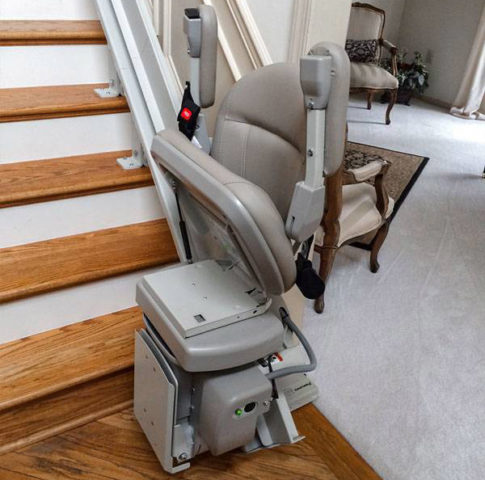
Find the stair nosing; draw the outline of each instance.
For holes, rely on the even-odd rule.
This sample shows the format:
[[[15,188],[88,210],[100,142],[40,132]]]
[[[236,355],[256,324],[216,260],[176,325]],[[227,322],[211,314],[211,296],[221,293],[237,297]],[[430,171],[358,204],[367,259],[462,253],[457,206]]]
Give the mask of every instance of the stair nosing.
[[[0,282],[0,305],[6,303],[75,286],[102,280],[145,269],[178,261],[178,257],[166,219],[158,219],[72,235],[0,249],[0,267],[4,269],[4,278]],[[41,262],[42,268],[46,268],[44,275],[34,281],[30,272],[36,267],[34,261]],[[72,262],[78,262],[82,255],[85,255],[82,264],[68,263],[70,250],[77,255]],[[131,249],[128,255],[128,248],[133,249],[133,242],[138,242],[137,256],[131,256]],[[149,247],[145,244],[148,238],[152,241],[152,247],[157,250],[145,252]],[[23,267],[15,257],[22,256],[28,268]],[[113,255],[113,245],[122,245],[114,249],[119,256]],[[59,272],[60,264],[65,271]],[[145,249],[142,255],[141,243]]]
[[[10,30],[0,30],[0,46],[34,46],[57,45],[83,45],[106,44],[107,41],[100,22],[95,20],[74,21],[70,20],[1,20],[0,24],[9,24],[13,27],[27,24],[31,26],[31,30],[19,28]],[[82,25],[91,27],[84,30],[77,30],[73,27]],[[70,25],[72,30],[64,29],[55,30],[53,27],[65,27]],[[45,25],[45,30],[35,28]]]
[[[75,99],[66,103],[56,103],[52,101],[38,104],[34,102],[28,103],[27,101],[5,107],[5,99],[3,108],[0,112],[0,123],[9,123],[26,121],[99,115],[126,113],[130,111],[127,99],[123,96],[102,98],[95,95],[94,89],[108,88],[109,83],[90,83],[86,84],[42,86],[0,89],[0,98],[9,98],[16,95],[37,97],[41,98],[53,94],[58,95],[58,99],[69,99],[69,96],[79,96],[83,95],[90,96],[82,101]]]
[[[78,346],[82,343],[77,336],[84,329],[89,332],[90,327],[99,328],[100,323],[105,322],[107,331],[115,328],[110,324],[121,316],[125,316],[120,321],[134,326],[132,339],[134,344],[134,333],[137,325],[141,327],[141,310],[137,306],[107,314],[53,330],[10,342],[0,346],[0,362],[6,362],[9,356],[13,356],[24,347],[24,342],[34,341],[34,349],[42,346],[43,353],[48,352],[47,358],[52,362],[53,352],[67,348],[73,348],[73,343]],[[40,376],[45,367],[38,363],[34,366],[29,366],[29,374],[34,377],[34,385],[40,383],[41,387],[36,387],[34,391],[20,392],[10,397],[0,400],[0,414],[20,405],[29,403],[34,401],[77,386],[86,383],[129,369],[133,367],[133,356],[123,361],[110,359],[110,365],[99,368],[99,363],[95,363],[96,368],[78,375],[72,375],[72,371],[67,379],[62,378],[55,382],[44,384],[36,380],[36,376]],[[89,357],[89,349],[82,349],[80,361],[84,360]],[[100,349],[100,344],[95,342],[90,345],[95,345]],[[69,337],[75,329],[74,338]],[[67,359],[60,358],[64,363]],[[40,360],[44,358],[41,353]],[[138,316],[140,320],[134,320]]]
[[[153,185],[153,181],[148,167],[132,170],[124,170],[117,163],[115,159],[131,155],[131,150],[121,150],[123,151],[106,152],[49,159],[0,164],[0,209],[16,206],[47,202],[64,199],[145,187]],[[108,170],[108,163],[112,165],[113,171],[109,178],[106,174]],[[101,176],[96,178],[96,169],[98,165],[101,170]],[[54,181],[63,176],[66,180],[63,184]],[[81,171],[80,175],[75,182],[73,172]],[[76,168],[76,161],[80,166]],[[83,175],[90,175],[84,179]],[[35,170],[35,176],[31,175]],[[25,178],[24,183],[21,178]]]

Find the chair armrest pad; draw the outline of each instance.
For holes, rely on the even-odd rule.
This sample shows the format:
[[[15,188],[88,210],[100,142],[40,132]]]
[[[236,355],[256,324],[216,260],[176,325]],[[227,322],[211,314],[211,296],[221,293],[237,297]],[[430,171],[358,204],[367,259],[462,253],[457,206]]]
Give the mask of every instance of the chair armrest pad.
[[[351,183],[361,183],[366,181],[376,176],[381,173],[385,173],[389,164],[387,161],[375,160],[362,167],[354,169],[348,169],[344,171],[350,177]]]
[[[397,54],[397,46],[396,46],[389,41],[384,39],[382,39],[381,42],[382,46],[388,50],[392,55]]]

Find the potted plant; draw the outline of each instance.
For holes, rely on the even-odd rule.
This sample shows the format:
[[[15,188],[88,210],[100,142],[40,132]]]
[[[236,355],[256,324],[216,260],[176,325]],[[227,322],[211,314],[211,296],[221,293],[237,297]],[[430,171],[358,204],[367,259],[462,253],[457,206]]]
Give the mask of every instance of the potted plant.
[[[428,86],[429,73],[423,59],[423,55],[417,51],[414,52],[414,58],[411,63],[406,62],[407,50],[398,51],[397,58],[397,63],[398,71],[397,78],[399,82],[398,96],[397,101],[399,103],[410,105],[410,99],[414,93],[422,95]],[[392,73],[392,66],[391,59],[385,59],[382,64],[383,68]],[[381,98],[382,103],[389,102],[390,94],[386,91]]]

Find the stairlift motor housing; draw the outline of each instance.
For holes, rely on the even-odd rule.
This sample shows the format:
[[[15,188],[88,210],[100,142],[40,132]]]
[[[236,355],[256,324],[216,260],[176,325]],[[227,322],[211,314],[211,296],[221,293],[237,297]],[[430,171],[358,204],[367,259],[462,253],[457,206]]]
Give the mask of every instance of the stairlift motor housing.
[[[290,411],[316,399],[317,389],[304,374],[315,367],[315,358],[306,340],[291,320],[282,295],[296,283],[293,240],[298,243],[312,235],[319,225],[323,210],[323,174],[333,168],[331,159],[326,166],[326,151],[339,151],[327,147],[329,127],[324,113],[331,108],[345,110],[347,103],[334,84],[348,81],[348,60],[344,51],[335,45],[322,44],[318,55],[303,58],[300,67],[300,76],[307,116],[307,151],[303,178],[294,184],[294,194],[285,220],[268,194],[260,187],[231,171],[209,155],[210,141],[204,129],[198,129],[200,148],[179,132],[168,129],[159,133],[153,141],[152,154],[161,170],[173,186],[186,236],[187,261],[144,277],[137,286],[136,298],[143,311],[145,328],[135,334],[135,414],[164,469],[172,474],[189,468],[191,459],[207,450],[217,456],[239,447],[248,452],[301,440]],[[184,27],[189,39],[191,61],[195,61],[191,82],[198,90],[195,96],[205,108],[214,103],[217,38],[217,22],[213,8],[203,5],[187,12]],[[340,112],[334,128],[341,133],[330,138],[333,143],[345,140],[345,113]]]

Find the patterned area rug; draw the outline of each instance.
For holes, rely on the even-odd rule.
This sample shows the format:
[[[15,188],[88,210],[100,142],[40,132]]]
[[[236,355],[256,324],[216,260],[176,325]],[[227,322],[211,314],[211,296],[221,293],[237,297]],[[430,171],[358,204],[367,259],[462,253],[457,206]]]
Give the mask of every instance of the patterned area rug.
[[[375,160],[387,160],[392,164],[386,176],[385,183],[386,188],[389,194],[395,201],[395,206],[391,219],[394,217],[429,160],[429,158],[385,149],[373,146],[356,143],[348,142],[345,161],[345,168],[356,168],[361,167]]]
[[[395,216],[429,160],[429,158],[405,153],[398,152],[373,146],[356,143],[348,142],[345,161],[345,168],[356,168],[361,167],[375,160],[387,160],[392,164],[388,171],[385,180],[385,185],[389,194],[395,201],[394,209],[390,219],[390,223]],[[352,244],[352,246],[369,250],[371,244],[359,243]]]

